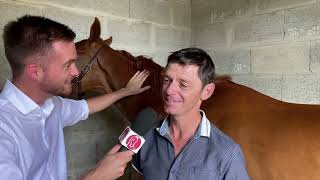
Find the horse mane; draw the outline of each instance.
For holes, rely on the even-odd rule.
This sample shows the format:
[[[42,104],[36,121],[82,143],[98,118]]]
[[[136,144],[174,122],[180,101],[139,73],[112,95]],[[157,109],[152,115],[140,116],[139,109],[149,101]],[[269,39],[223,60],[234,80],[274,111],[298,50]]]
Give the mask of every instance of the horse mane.
[[[149,58],[145,56],[141,55],[135,57],[130,53],[124,50],[119,50],[118,52],[125,56],[129,61],[129,67],[128,72],[133,75],[136,71],[141,71],[145,70],[149,71],[149,76],[145,82],[144,84],[146,85],[150,85],[151,87],[151,91],[146,91],[156,95],[160,94],[162,79],[163,67],[162,67],[153,61],[152,58]]]
[[[145,56],[141,55],[135,57],[130,53],[124,50],[120,50],[117,52],[119,52],[126,57],[129,61],[131,66],[130,68],[130,72],[132,72],[131,70],[135,71],[133,72],[134,74],[136,70],[137,71],[141,71],[145,69],[149,70],[150,71],[155,71],[156,73],[156,75],[161,75],[163,68],[152,60],[152,58],[149,58]]]
[[[128,60],[131,61],[135,60],[135,57],[130,53],[124,50],[116,50],[114,51],[118,51],[118,52],[126,57],[127,57]]]
[[[217,84],[222,83],[226,83],[232,81],[232,77],[229,75],[217,75],[214,80],[214,83]]]

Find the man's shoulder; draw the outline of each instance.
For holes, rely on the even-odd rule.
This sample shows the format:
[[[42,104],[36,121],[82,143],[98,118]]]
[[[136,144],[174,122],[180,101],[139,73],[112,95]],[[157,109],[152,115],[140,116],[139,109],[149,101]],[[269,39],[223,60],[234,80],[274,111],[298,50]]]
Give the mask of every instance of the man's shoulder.
[[[235,142],[235,141],[212,124],[211,125],[211,129],[210,136],[207,141],[206,146],[207,152],[206,150],[207,155],[212,163],[216,163],[217,162],[221,163],[221,164],[223,168],[227,166],[232,159],[234,159],[241,151],[240,145]],[[220,172],[223,172],[223,169],[220,169]]]
[[[159,130],[163,121],[162,119],[161,121],[157,121],[153,126],[153,127],[146,132],[143,136],[145,140],[145,142],[143,146],[144,149],[147,149],[154,146],[154,143],[160,139],[158,138],[162,139],[163,138],[160,134]]]
[[[154,137],[157,133],[158,135],[158,131],[160,127],[162,122],[164,121],[162,119],[161,121],[157,121],[150,130],[149,130],[143,135],[145,139],[155,138]]]
[[[16,120],[19,116],[18,114],[19,112],[10,102],[2,99],[0,99],[0,131],[2,135],[3,136],[12,137],[10,138],[16,139],[16,133],[15,129],[19,126],[19,124]]]
[[[53,104],[56,106],[64,106],[62,105],[71,103],[73,105],[76,103],[81,103],[85,100],[77,100],[64,97],[58,96],[53,96],[52,99]]]
[[[68,98],[63,97],[59,96],[54,96],[53,95],[52,100],[55,105],[59,103],[64,103],[62,102],[67,101]]]
[[[222,151],[228,151],[233,152],[236,147],[239,146],[233,139],[224,133],[214,125],[215,124],[210,123],[211,127],[210,140],[212,146],[219,147],[218,149],[219,149]]]
[[[17,110],[15,106],[9,101],[5,99],[0,98],[0,119],[4,119],[2,118],[9,116],[13,116],[18,112],[16,112]]]
[[[0,97],[0,109],[6,109],[3,107],[7,106],[8,102],[9,101]]]

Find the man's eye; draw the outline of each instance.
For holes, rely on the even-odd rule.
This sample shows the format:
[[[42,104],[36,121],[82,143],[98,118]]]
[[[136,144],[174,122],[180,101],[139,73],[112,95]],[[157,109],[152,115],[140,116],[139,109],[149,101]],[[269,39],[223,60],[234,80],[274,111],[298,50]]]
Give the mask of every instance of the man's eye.
[[[163,79],[163,83],[169,83],[169,79]]]
[[[180,84],[180,86],[184,88],[189,87],[185,84]]]
[[[180,87],[185,89],[186,87],[187,89],[188,85],[183,83],[182,84],[181,82]]]

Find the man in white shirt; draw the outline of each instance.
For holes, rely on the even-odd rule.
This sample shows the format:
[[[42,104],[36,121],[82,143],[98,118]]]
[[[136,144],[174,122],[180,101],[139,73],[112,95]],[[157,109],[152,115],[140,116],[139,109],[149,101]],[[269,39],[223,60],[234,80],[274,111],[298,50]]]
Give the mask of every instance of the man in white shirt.
[[[66,26],[46,18],[35,16],[24,16],[15,21],[9,22],[4,29],[3,37],[6,56],[12,70],[12,81],[7,81],[3,90],[0,95],[0,179],[23,180],[67,180],[67,172],[63,128],[74,124],[87,118],[89,114],[102,110],[123,97],[140,93],[147,90],[149,86],[141,88],[142,84],[148,76],[148,72],[138,72],[129,82],[126,87],[118,91],[91,99],[78,101],[60,97],[57,95],[68,95],[72,92],[71,82],[79,73],[75,63],[77,56],[74,41],[75,33]],[[86,180],[115,179],[122,175],[127,163],[131,160],[132,152],[128,151],[118,152],[120,146],[116,145],[95,168],[82,178]]]

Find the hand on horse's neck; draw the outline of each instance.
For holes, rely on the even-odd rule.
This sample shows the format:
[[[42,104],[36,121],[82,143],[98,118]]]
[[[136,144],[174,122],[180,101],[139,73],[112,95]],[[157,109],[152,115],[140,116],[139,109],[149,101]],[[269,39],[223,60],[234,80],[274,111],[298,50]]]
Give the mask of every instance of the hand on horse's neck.
[[[177,156],[188,142],[193,136],[195,133],[199,124],[200,124],[202,118],[200,113],[199,113],[193,117],[188,116],[190,117],[185,116],[185,118],[181,119],[176,119],[173,117],[170,118],[170,123],[169,132],[174,148],[175,152],[175,156]]]

